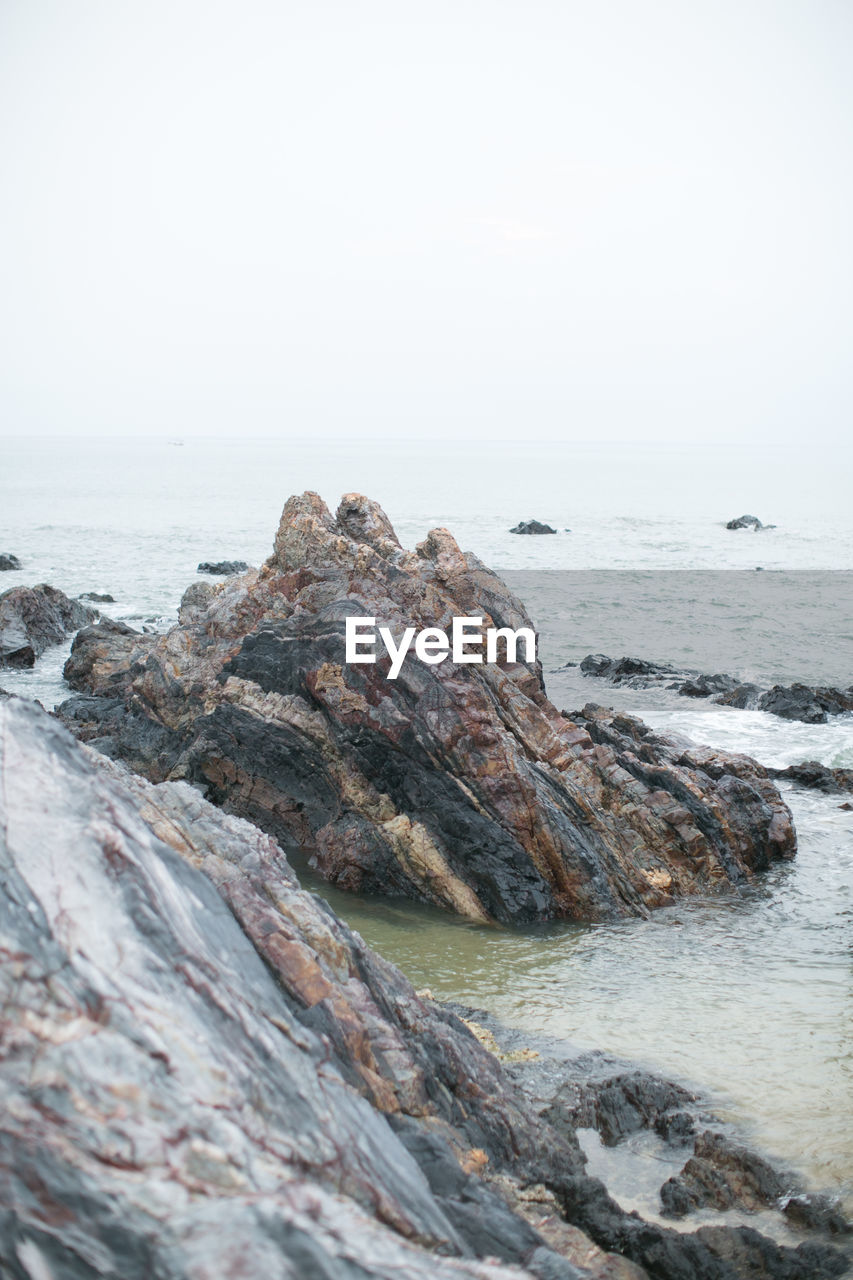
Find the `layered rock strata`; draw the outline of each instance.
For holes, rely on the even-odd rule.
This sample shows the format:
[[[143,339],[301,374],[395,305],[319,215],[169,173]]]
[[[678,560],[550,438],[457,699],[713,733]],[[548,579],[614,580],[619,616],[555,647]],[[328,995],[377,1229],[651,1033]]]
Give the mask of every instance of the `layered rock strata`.
[[[137,636],[101,624],[78,635],[66,672],[69,682],[89,696],[66,703],[60,713],[77,734],[155,781],[184,778],[206,787],[209,799],[263,827],[291,850],[307,850],[322,876],[346,889],[418,898],[477,920],[597,919],[645,912],[677,897],[740,883],[774,859],[794,856],[795,840],[790,815],[773,783],[753,761],[646,736],[613,744],[603,731],[562,716],[546,697],[538,662],[428,665],[412,657],[392,681],[387,656],[368,666],[345,661],[345,619],[369,616],[399,637],[406,627],[450,629],[454,616],[482,616],[484,628],[531,627],[522,603],[475,557],[463,554],[447,530],[434,529],[414,553],[402,549],[382,509],[359,494],[345,496],[334,518],[315,493],[288,500],[268,563],[220,585],[190,588],[181,607],[180,624],[164,636]]]
[[[17,1280],[63,1279],[190,1280],[262,1275],[270,1280],[461,1277],[483,1280],[643,1280],[730,1280],[760,1276],[815,1280],[841,1275],[845,1259],[820,1242],[786,1249],[744,1227],[681,1235],[624,1213],[585,1168],[572,1128],[559,1133],[532,1107],[495,1059],[451,1012],[415,993],[400,973],[369,950],[321,901],[300,889],[279,845],[258,830],[210,805],[184,782],[153,786],[81,745],[34,704],[13,698],[0,702],[0,1008],[0,1270]]]

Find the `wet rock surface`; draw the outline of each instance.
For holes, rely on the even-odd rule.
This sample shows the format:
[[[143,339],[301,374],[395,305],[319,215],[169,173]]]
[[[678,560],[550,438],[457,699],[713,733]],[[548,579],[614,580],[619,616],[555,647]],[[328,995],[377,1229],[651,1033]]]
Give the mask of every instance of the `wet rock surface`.
[[[557,530],[549,525],[536,520],[522,521],[509,530],[510,533],[520,535],[537,535],[556,534]]]
[[[346,495],[334,517],[315,494],[288,501],[267,565],[183,599],[180,624],[164,636],[127,636],[100,626],[77,638],[66,675],[75,688],[108,702],[66,703],[59,713],[76,731],[155,781],[184,778],[206,788],[209,799],[263,827],[290,849],[307,851],[323,877],[346,889],[418,898],[477,920],[597,919],[646,912],[679,896],[741,883],[772,860],[794,856],[795,839],[789,812],[766,774],[744,758],[686,749],[637,728],[609,740],[599,716],[594,728],[564,716],[546,699],[538,662],[428,665],[412,657],[393,681],[385,655],[372,665],[346,664],[344,634],[346,617],[372,617],[399,636],[407,626],[449,628],[453,616],[482,616],[484,627],[532,626],[522,604],[476,557],[463,555],[447,530],[434,530],[414,553],[402,549],[382,509],[359,495]]]
[[[843,690],[824,687],[814,687],[796,683],[790,686],[776,685],[760,697],[757,704],[759,709],[767,711],[782,718],[815,724],[827,722],[829,717],[853,711],[853,687]]]
[[[828,767],[816,761],[807,761],[789,766],[783,769],[767,769],[771,776],[792,781],[797,785],[829,794],[841,794],[853,792],[853,769]]]
[[[21,563],[18,557],[10,553],[0,553],[0,572],[7,571],[14,571],[21,569]]]
[[[804,1192],[795,1174],[775,1167],[763,1157],[734,1141],[724,1133],[706,1130],[696,1135],[691,1156],[679,1174],[666,1182],[661,1189],[661,1200],[665,1213],[677,1219],[699,1208],[710,1208],[721,1211],[736,1209],[752,1212],[765,1208],[780,1209],[787,1221],[802,1230],[833,1236],[849,1236],[852,1228],[835,1202],[829,1196]]]
[[[809,686],[799,683],[788,686],[776,685],[764,691],[756,684],[740,682],[736,677],[722,673],[708,675],[691,669],[680,669],[668,665],[630,657],[614,659],[602,654],[586,655],[579,665],[583,675],[605,679],[616,685],[639,689],[658,687],[668,688],[682,696],[709,699],[714,702],[743,709],[757,709],[788,719],[809,723],[826,723],[830,717],[853,711],[853,687],[844,690],[828,687]]]
[[[197,567],[197,572],[220,576],[229,576],[242,573],[249,569],[248,563],[240,560],[225,560],[216,562],[201,562]]]
[[[300,889],[279,845],[258,829],[213,807],[183,782],[153,786],[81,745],[35,705],[12,697],[0,704],[0,940],[5,962],[0,968],[0,1266],[16,1280],[58,1275],[70,1280],[120,1274],[124,1280],[216,1280],[238,1274],[288,1278],[447,1277],[632,1280],[728,1280],[747,1275],[818,1280],[843,1273],[844,1255],[817,1242],[787,1249],[740,1227],[679,1234],[623,1212],[598,1181],[587,1176],[577,1141],[549,1125],[510,1074],[453,1012],[416,993],[396,969],[379,958],[318,899]]]
[[[484,1011],[453,1004],[452,1008],[500,1058],[506,1073],[535,1112],[569,1142],[577,1144],[577,1129],[594,1128],[604,1144],[613,1148],[643,1130],[654,1132],[665,1149],[692,1151],[680,1174],[664,1183],[660,1190],[662,1211],[676,1219],[700,1209],[749,1213],[770,1208],[779,1211],[779,1226],[785,1221],[822,1239],[804,1251],[782,1249],[748,1226],[702,1226],[693,1235],[733,1266],[735,1273],[766,1275],[787,1273],[809,1275],[808,1267],[838,1266],[842,1275],[851,1258],[841,1263],[825,1245],[829,1239],[846,1240],[851,1229],[831,1197],[803,1191],[796,1174],[775,1168],[767,1159],[723,1133],[708,1099],[608,1053],[580,1049],[542,1034],[511,1029]],[[656,1249],[654,1257],[666,1256]]]
[[[64,640],[75,631],[93,621],[96,616],[95,611],[68,597],[61,591],[46,584],[33,587],[14,587],[0,595],[0,666],[30,667],[47,648]]]
[[[115,599],[110,593],[101,593],[90,591],[82,593],[79,597],[80,600],[84,600],[93,603],[115,603]]]

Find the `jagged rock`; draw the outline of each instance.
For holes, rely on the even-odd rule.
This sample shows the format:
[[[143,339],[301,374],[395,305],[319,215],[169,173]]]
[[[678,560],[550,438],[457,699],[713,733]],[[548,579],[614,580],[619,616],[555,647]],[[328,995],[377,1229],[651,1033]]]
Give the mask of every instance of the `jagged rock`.
[[[807,761],[779,769],[768,769],[771,776],[790,780],[800,786],[830,794],[840,794],[853,791],[853,769],[841,768],[829,768],[816,761]]]
[[[717,753],[693,754],[646,734],[641,761],[634,741],[620,741],[618,750],[558,713],[545,696],[538,662],[426,665],[413,657],[391,681],[386,657],[371,666],[345,663],[344,619],[370,615],[399,635],[406,626],[447,628],[455,615],[482,616],[486,627],[531,626],[522,604],[473,556],[464,556],[447,530],[434,530],[414,553],[403,550],[381,508],[359,495],[347,495],[334,518],[316,494],[289,499],[276,536],[274,555],[261,570],[220,583],[208,599],[182,603],[182,623],[163,637],[81,636],[72,655],[74,687],[126,701],[123,717],[110,702],[107,728],[97,744],[154,779],[185,778],[207,787],[210,799],[262,826],[288,847],[308,849],[320,873],[345,889],[420,898],[478,920],[594,919],[647,911],[678,896],[740,883],[775,858],[793,856],[795,841],[789,812],[768,777],[751,762]],[[74,725],[73,703],[60,711]],[[152,755],[152,724],[159,739]]]
[[[511,533],[521,535],[534,535],[557,534],[556,529],[544,523],[534,520],[522,521],[508,531]]]
[[[720,1210],[737,1207],[753,1212],[760,1208],[780,1205],[785,1195],[791,1191],[793,1179],[778,1172],[764,1159],[720,1133],[706,1131],[696,1136],[693,1154],[677,1177],[669,1180],[661,1189],[661,1198],[665,1211],[672,1216],[680,1216],[696,1207],[709,1207]]]
[[[558,1095],[553,1105],[570,1118],[573,1127],[594,1127],[605,1145],[612,1146],[639,1130],[652,1128],[668,1141],[681,1142],[693,1129],[693,1120],[684,1110],[685,1105],[693,1101],[693,1096],[679,1086],[641,1071],[637,1070],[598,1081],[587,1082],[570,1093],[570,1110],[567,1110],[567,1099]]]
[[[205,582],[191,583],[184,592],[179,607],[179,620],[184,626],[200,619],[209,606],[216,590],[215,585]]]
[[[740,693],[746,688],[734,677],[724,674],[707,675],[691,669],[681,669],[665,664],[629,657],[614,659],[602,654],[586,655],[579,665],[584,675],[606,679],[617,685],[636,688],[664,687],[673,690],[682,696],[698,698]],[[714,700],[723,701],[723,696],[715,696]]]
[[[0,572],[19,570],[21,567],[21,563],[17,556],[7,553],[0,553]]]
[[[584,675],[606,679],[615,684],[635,688],[666,687],[683,696],[706,697],[719,704],[741,708],[756,708],[784,718],[813,723],[825,723],[830,716],[853,711],[853,687],[843,690],[827,687],[814,687],[796,683],[790,686],[777,685],[763,692],[756,684],[740,682],[736,677],[725,674],[708,675],[695,671],[629,657],[614,659],[602,654],[589,654],[581,661],[580,668]]]
[[[65,679],[72,689],[86,689],[97,695],[109,695],[113,683],[123,685],[127,675],[125,663],[128,657],[143,641],[143,636],[125,623],[108,618],[101,618],[98,622],[81,630],[74,639],[63,673]]]
[[[248,563],[240,560],[226,561],[215,562],[203,562],[198,565],[197,572],[220,576],[229,576],[243,573],[249,569]]]
[[[0,595],[0,666],[31,667],[45,649],[64,640],[68,636],[94,619],[95,611],[69,598],[62,591],[45,584],[32,587],[14,587]]]
[[[827,1196],[819,1194],[804,1193],[790,1197],[784,1207],[783,1211],[787,1219],[799,1229],[820,1231],[832,1235],[849,1235],[853,1228],[834,1200]]]
[[[775,685],[758,699],[758,708],[783,718],[814,724],[827,722],[829,717],[853,711],[853,686],[845,691],[826,687],[813,687],[798,683],[788,686]]]
[[[672,666],[629,657],[614,660],[603,654],[589,654],[580,662],[580,670],[585,675],[608,679],[616,684],[627,684],[631,687],[647,687],[652,684],[671,683],[684,674]]]
[[[752,515],[742,515],[742,516],[731,520],[727,522],[726,527],[729,530],[737,530],[745,528],[751,528],[755,531],[766,529],[775,529],[776,525],[765,525],[756,517]]]
[[[756,709],[761,691],[760,687],[752,683],[746,683],[738,685],[729,692],[722,693],[712,699],[715,703],[740,709]]]
[[[111,594],[94,592],[83,592],[79,597],[80,600],[85,600],[94,603],[115,603],[115,599]]]
[[[836,1249],[805,1245],[794,1251],[726,1227],[706,1239],[657,1227],[623,1211],[585,1171],[577,1149],[537,1115],[497,1061],[450,1011],[416,994],[400,972],[369,950],[320,899],[300,889],[281,849],[259,830],[214,808],[183,782],[153,786],[77,743],[60,724],[29,702],[13,698],[0,704],[0,937],[9,962],[0,967],[3,1051],[0,1055],[0,1267],[22,1280],[49,1275],[71,1280],[118,1274],[125,1280],[222,1280],[237,1273],[276,1280],[469,1277],[473,1280],[642,1280],[731,1280],[756,1275],[817,1280],[841,1275],[846,1261]]]

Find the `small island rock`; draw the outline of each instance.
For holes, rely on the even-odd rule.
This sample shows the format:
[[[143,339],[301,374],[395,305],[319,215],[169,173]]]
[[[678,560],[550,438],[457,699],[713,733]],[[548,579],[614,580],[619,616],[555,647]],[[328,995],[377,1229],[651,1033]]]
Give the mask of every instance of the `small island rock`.
[[[537,535],[556,534],[557,530],[549,525],[535,520],[521,521],[516,526],[509,530],[510,533],[520,535]]]

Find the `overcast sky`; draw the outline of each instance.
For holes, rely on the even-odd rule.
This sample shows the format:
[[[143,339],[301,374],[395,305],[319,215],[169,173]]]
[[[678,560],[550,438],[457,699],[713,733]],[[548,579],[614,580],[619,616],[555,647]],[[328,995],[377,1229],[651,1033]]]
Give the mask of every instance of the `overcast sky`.
[[[853,404],[853,73],[853,5],[847,0],[298,0],[0,0],[0,428],[1,432],[348,435],[590,439],[847,439]]]

